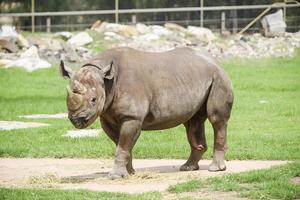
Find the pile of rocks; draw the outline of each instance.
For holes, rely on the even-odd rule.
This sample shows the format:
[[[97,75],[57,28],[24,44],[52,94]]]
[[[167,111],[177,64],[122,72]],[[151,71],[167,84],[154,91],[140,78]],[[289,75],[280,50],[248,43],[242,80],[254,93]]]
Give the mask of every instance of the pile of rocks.
[[[64,32],[58,33],[54,35],[46,35],[40,36],[36,35],[32,35],[26,38],[19,34],[15,31],[14,27],[8,26],[2,26],[0,33],[0,66],[5,66],[6,68],[13,67],[22,67],[28,71],[32,71],[38,69],[51,67],[51,64],[58,64],[60,59],[63,59],[70,62],[82,62],[90,58],[92,54],[90,50],[84,47],[86,45],[94,41],[87,32],[81,32],[75,35],[69,32]]]
[[[265,37],[260,34],[242,35],[233,35],[221,36],[206,28],[192,26],[184,27],[171,23],[167,23],[163,26],[153,25],[149,26],[139,23],[135,25],[123,25],[97,21],[91,29],[75,34],[68,32],[61,32],[54,34],[31,35],[26,38],[16,32],[14,27],[6,26],[2,26],[0,33],[0,66],[4,66],[8,67],[17,66],[22,67],[31,72],[36,69],[49,67],[53,64],[58,64],[60,59],[78,64],[87,60],[93,55],[92,51],[98,51],[104,48],[127,46],[146,51],[158,52],[170,50],[176,47],[182,47],[187,46],[199,50],[204,48],[217,58],[232,58],[236,57],[247,58],[292,57],[296,48],[300,48],[300,32],[294,33],[285,33],[280,36],[274,37]]]
[[[167,23],[163,26],[147,26],[144,24],[128,25],[112,24],[104,22],[100,23],[99,20],[91,29],[104,35],[104,40],[112,45],[109,47],[123,46],[127,46],[142,50],[158,52],[172,49],[176,47],[189,46],[195,49],[202,49],[203,47],[210,52],[217,58],[229,58],[233,57],[252,58],[283,57],[292,57],[294,54],[294,49],[300,46],[300,32],[296,33],[286,33],[281,36],[268,38],[261,35],[262,34],[240,35],[232,35],[224,37],[212,33],[209,29],[200,27],[190,26],[186,28],[172,23]]]

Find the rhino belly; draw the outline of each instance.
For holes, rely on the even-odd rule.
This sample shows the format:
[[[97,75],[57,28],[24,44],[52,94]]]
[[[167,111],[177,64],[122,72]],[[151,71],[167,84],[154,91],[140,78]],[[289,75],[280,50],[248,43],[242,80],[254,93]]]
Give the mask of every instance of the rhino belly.
[[[197,93],[186,95],[168,95],[168,99],[163,96],[165,95],[161,95],[156,99],[152,103],[151,101],[149,111],[144,120],[142,127],[143,130],[160,130],[175,127],[187,121],[195,115],[199,111],[200,107],[204,105],[206,101],[209,90],[196,91]]]

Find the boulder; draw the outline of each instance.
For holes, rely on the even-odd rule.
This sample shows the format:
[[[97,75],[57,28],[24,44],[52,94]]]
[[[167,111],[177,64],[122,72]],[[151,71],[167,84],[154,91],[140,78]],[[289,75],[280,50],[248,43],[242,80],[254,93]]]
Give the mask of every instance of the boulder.
[[[136,25],[136,29],[139,34],[145,34],[150,32],[150,28],[144,24],[140,23],[137,23]]]
[[[0,59],[0,67],[7,65],[13,62],[12,60],[6,59]]]
[[[23,36],[20,34],[18,34],[17,38],[17,42],[19,46],[23,48],[23,47],[28,48],[29,47],[29,43],[27,39]]]
[[[149,42],[157,40],[161,39],[160,38],[160,36],[152,33],[147,33],[149,34],[142,35],[138,37],[138,40],[145,42]]]
[[[98,20],[92,25],[91,30],[94,30],[98,29],[101,25],[102,21],[100,20]]]
[[[203,27],[189,26],[188,25],[187,32],[187,33],[195,37],[199,40],[204,42],[208,42],[207,43],[212,41],[216,39],[216,37],[212,32],[211,30]]]
[[[183,27],[177,24],[173,23],[166,23],[164,24],[165,28],[166,28],[172,31],[177,32],[184,32],[185,34],[186,30],[184,27]]]
[[[0,37],[17,37],[18,35],[18,33],[16,31],[14,26],[7,25],[3,25],[1,28],[0,33]]]
[[[266,15],[261,21],[261,23],[263,27],[265,36],[283,36],[285,32],[286,26],[286,24],[283,17],[283,13],[282,9],[281,9],[276,12],[272,14]]]
[[[7,68],[13,67],[17,67],[24,68],[26,71],[31,72],[38,69],[43,68],[47,68],[51,67],[51,64],[46,61],[39,58],[35,58],[25,57],[24,58],[20,58],[12,62],[5,66]]]
[[[76,48],[71,45],[67,43],[63,43],[63,49],[64,55],[67,60],[67,61],[71,62],[75,62],[80,60],[80,58],[77,53],[75,49]]]
[[[15,37],[3,36],[4,37],[0,37],[0,48],[5,51],[9,53],[15,53],[19,51],[19,48],[17,44],[17,39]]]
[[[38,50],[36,46],[33,46],[31,47],[25,51],[26,52],[21,53],[20,57],[23,58],[39,58]]]
[[[104,34],[105,38],[103,39],[108,40],[123,40],[124,38],[124,37],[114,32],[105,32]]]
[[[59,32],[54,35],[57,37],[59,37],[63,39],[63,40],[67,40],[71,38],[73,35],[73,33],[65,31],[61,32]]]
[[[169,30],[162,26],[154,25],[150,27],[153,34],[155,34],[159,36],[168,36],[172,34],[172,31]]]
[[[69,44],[77,46],[83,46],[88,44],[92,42],[93,42],[93,38],[86,32],[81,32],[77,34],[70,38],[68,41]]]

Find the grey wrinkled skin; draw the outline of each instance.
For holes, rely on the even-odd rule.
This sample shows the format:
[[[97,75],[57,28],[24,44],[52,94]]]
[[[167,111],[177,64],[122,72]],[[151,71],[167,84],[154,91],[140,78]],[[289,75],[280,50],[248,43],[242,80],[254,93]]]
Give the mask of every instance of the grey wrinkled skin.
[[[77,72],[73,74],[62,62],[60,67],[62,75],[71,78],[68,90],[67,104],[69,113],[69,118],[76,128],[86,128],[99,117],[103,129],[116,145],[115,162],[110,178],[114,179],[124,177],[135,172],[132,166],[132,150],[142,130],[160,130],[174,127],[183,124],[186,129],[188,141],[191,147],[191,152],[187,162],[180,167],[181,171],[199,170],[198,162],[207,148],[205,133],[204,122],[208,119],[212,125],[214,132],[214,151],[213,160],[208,169],[210,171],[218,171],[225,170],[224,155],[227,148],[227,126],[233,102],[233,94],[231,82],[226,73],[212,57],[205,52],[197,52],[188,48],[179,48],[168,52],[158,53],[141,52],[130,48],[115,48],[99,54]]]

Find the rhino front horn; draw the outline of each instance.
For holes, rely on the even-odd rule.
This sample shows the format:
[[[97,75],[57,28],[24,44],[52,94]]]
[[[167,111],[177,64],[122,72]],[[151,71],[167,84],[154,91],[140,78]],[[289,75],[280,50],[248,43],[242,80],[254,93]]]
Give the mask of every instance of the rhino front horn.
[[[82,95],[74,93],[72,91],[69,86],[67,86],[67,90],[68,94],[67,103],[68,109],[69,109],[73,111],[78,109],[82,104]]]

